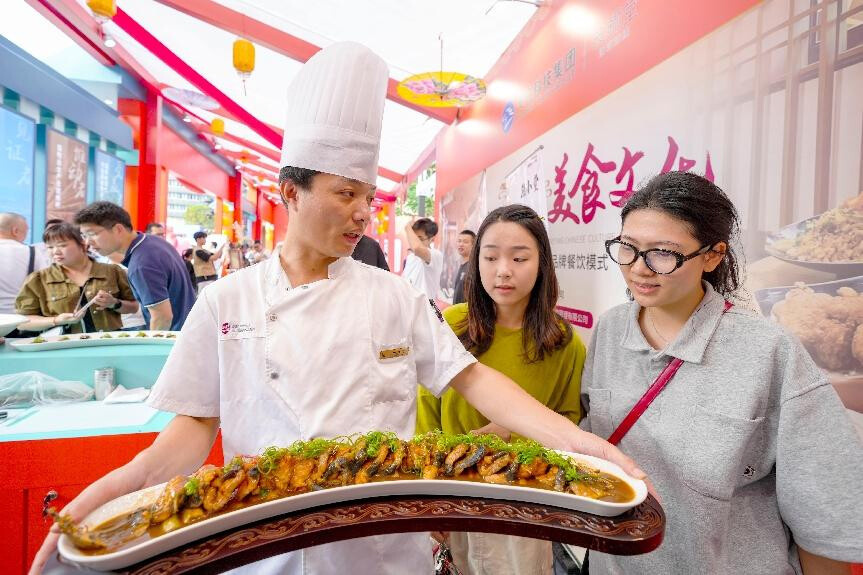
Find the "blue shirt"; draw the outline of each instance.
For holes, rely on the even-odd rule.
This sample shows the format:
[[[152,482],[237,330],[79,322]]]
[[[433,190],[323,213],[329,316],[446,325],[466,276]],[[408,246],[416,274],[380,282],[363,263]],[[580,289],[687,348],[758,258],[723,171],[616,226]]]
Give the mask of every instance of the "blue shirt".
[[[173,317],[170,330],[180,330],[195,300],[195,293],[183,260],[173,247],[161,238],[147,235],[138,232],[127,251],[122,264],[127,267],[127,273],[132,290],[137,300],[141,303],[143,316],[149,326],[150,314],[146,307],[170,300]]]

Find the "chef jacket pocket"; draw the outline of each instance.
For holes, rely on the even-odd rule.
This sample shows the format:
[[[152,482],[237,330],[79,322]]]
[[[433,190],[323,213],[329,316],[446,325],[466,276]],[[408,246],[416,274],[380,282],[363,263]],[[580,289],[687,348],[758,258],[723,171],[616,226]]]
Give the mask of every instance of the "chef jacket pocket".
[[[761,461],[764,456],[764,417],[753,419],[740,418],[713,411],[696,404],[686,425],[686,441],[681,460],[676,463],[682,480],[691,489],[710,498],[725,501],[729,500],[737,487],[767,473],[769,469],[759,469],[767,464]]]
[[[414,363],[415,356],[407,337],[399,340],[373,340],[373,352],[374,356],[371,386],[374,391],[374,401],[378,402],[399,401],[409,399],[411,391],[416,388],[416,371]]]
[[[591,432],[599,437],[606,438],[610,436],[613,430],[613,425],[611,415],[611,390],[591,388],[587,391],[589,402],[587,415],[589,419]]]

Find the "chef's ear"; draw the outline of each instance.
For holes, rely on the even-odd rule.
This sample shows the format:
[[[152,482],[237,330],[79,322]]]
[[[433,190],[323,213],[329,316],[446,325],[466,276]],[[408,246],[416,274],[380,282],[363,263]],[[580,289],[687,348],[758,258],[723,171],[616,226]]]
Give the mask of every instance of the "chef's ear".
[[[299,189],[292,180],[287,179],[280,183],[280,195],[284,205],[289,212],[292,209],[296,210],[296,205]]]

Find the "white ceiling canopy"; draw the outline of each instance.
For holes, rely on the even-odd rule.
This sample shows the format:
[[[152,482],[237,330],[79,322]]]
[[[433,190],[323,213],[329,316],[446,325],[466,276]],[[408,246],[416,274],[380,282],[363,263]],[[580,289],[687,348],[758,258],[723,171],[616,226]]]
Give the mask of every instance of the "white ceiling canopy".
[[[398,81],[416,73],[440,70],[442,57],[444,69],[484,77],[536,11],[536,7],[524,2],[483,0],[325,0],[210,0],[215,7],[221,6],[242,14],[240,22],[232,21],[228,25],[241,29],[254,19],[321,48],[338,41],[351,40],[365,44],[384,58],[390,67],[390,77]],[[236,34],[170,7],[171,0],[117,0],[118,6],[194,70],[257,119],[278,129],[283,127],[287,88],[301,67],[301,63],[255,42],[255,69],[244,85],[232,65],[232,47]],[[379,166],[398,174],[405,174],[444,127],[443,122],[388,99],[385,109]],[[105,29],[159,84],[187,90],[201,91],[109,21]],[[251,129],[222,115],[227,132],[271,149],[276,149]],[[220,114],[190,107],[197,116],[209,121]],[[397,184],[388,179],[378,183],[387,192]],[[206,8],[207,0],[189,3],[199,9]],[[85,9],[86,0],[76,0]]]
[[[489,11],[495,0],[331,0],[215,0],[220,4],[281,29],[295,36],[322,47],[337,41],[352,40],[366,45],[386,60],[390,67],[390,77],[400,80],[413,74],[440,69],[441,55],[439,36],[443,37],[443,63],[445,68],[483,78],[537,9],[523,2],[501,2]]]

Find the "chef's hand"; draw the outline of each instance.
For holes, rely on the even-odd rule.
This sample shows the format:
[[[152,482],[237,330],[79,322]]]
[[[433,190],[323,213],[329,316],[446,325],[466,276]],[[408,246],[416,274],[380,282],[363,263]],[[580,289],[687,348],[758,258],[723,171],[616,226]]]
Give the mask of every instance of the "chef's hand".
[[[634,478],[643,480],[646,484],[649,493],[661,503],[661,499],[644,471],[637,467],[635,462],[614,445],[599,437],[576,427],[577,432],[568,438],[567,442],[563,445],[552,446],[558,449],[575,453],[584,453],[610,461],[618,465],[628,474]]]
[[[93,298],[94,306],[97,306],[97,309],[103,310],[110,307],[116,305],[119,300],[111,294],[103,290],[99,290],[96,296]]]
[[[124,494],[115,492],[107,485],[99,485],[103,480],[99,480],[84,490],[60,511],[60,515],[68,515],[75,521],[79,521],[86,517],[89,513],[105,503]],[[29,571],[29,575],[39,575],[50,557],[56,553],[58,540],[61,534],[55,522],[51,528],[42,545],[35,555]]]
[[[510,441],[511,436],[511,432],[507,429],[497,424],[490,422],[490,423],[480,428],[470,431],[471,434],[479,435],[484,434],[495,434],[505,441]]]

